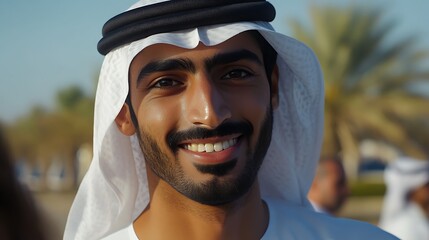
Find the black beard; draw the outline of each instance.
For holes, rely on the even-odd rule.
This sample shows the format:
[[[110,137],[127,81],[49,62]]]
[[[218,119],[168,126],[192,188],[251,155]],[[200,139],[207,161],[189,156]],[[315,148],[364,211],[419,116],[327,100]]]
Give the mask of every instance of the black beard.
[[[205,182],[195,183],[187,177],[177,159],[171,160],[159,147],[155,140],[141,129],[138,133],[139,142],[147,164],[156,175],[182,194],[191,199],[202,204],[209,205],[219,205],[231,202],[239,198],[249,191],[257,177],[257,174],[262,163],[271,141],[273,120],[272,113],[271,107],[267,112],[259,134],[259,138],[253,152],[248,145],[249,150],[246,155],[246,160],[244,168],[238,176],[232,180],[224,180],[220,178],[232,170],[236,166],[237,158],[229,162],[210,166],[193,164],[199,172],[213,175],[212,179]],[[170,133],[167,137],[167,142],[172,152],[176,153],[179,147],[177,143],[189,139],[201,139],[216,136],[223,136],[238,133],[242,134],[241,138],[249,138],[254,130],[249,122],[241,122],[239,123],[226,123],[213,130],[209,130],[202,128],[195,128],[187,131]]]

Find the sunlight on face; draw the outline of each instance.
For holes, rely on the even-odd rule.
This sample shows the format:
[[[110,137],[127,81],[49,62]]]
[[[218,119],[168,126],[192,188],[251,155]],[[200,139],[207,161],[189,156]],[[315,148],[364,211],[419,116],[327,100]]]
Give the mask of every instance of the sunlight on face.
[[[265,70],[261,51],[259,45],[249,33],[242,33],[218,45],[209,47],[200,44],[194,49],[190,50],[164,44],[158,44],[150,46],[137,55],[130,67],[130,86],[132,107],[136,113],[139,129],[140,144],[151,171],[178,191],[190,198],[199,202],[212,205],[225,203],[236,199],[248,191],[256,179],[257,173],[270,142],[272,127],[272,116],[270,87]]]

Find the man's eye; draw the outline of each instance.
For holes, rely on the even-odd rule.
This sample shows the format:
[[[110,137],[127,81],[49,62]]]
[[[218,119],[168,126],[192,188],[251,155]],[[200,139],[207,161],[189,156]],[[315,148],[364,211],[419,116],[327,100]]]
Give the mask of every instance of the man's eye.
[[[235,69],[237,70],[233,70],[229,72],[221,78],[224,79],[229,79],[240,78],[244,78],[250,76],[250,73],[248,71],[239,69]]]
[[[165,88],[177,86],[181,84],[180,82],[170,78],[164,78],[159,80],[152,86],[155,88]]]

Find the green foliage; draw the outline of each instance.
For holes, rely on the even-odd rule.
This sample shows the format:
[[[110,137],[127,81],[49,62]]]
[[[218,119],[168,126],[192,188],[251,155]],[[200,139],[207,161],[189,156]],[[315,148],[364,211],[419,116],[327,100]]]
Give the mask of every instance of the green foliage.
[[[381,182],[379,183],[370,182],[356,181],[358,182],[353,182],[349,184],[350,193],[350,197],[362,197],[377,196],[381,197],[385,195],[386,188],[385,184]]]
[[[36,105],[29,114],[17,120],[8,127],[8,135],[15,158],[21,158],[26,159],[29,163],[47,166],[53,158],[58,157],[70,161],[74,159],[77,150],[83,144],[92,143],[93,108],[94,104],[93,96],[86,96],[80,87],[72,86],[59,91],[57,98],[57,108],[52,111],[48,111]]]
[[[386,142],[396,147],[406,154],[419,158],[427,158],[427,147],[429,143],[429,126],[421,123],[429,117],[428,99],[414,94],[409,88],[414,84],[429,80],[429,70],[423,65],[428,58],[428,50],[414,48],[417,38],[411,36],[395,41],[389,36],[395,26],[395,22],[389,21],[383,21],[383,10],[377,8],[373,9],[357,6],[342,7],[313,5],[310,11],[312,21],[309,28],[296,21],[291,21],[291,26],[295,37],[303,41],[314,50],[320,61],[323,70],[325,81],[325,130],[323,148],[323,155],[335,155],[341,152],[345,156],[354,156],[358,159],[358,145],[361,140],[369,138]],[[418,131],[411,122],[420,122]]]
[[[69,87],[59,91],[57,95],[57,103],[61,109],[71,109],[73,108],[82,101],[85,97],[83,90],[77,86],[71,86]]]

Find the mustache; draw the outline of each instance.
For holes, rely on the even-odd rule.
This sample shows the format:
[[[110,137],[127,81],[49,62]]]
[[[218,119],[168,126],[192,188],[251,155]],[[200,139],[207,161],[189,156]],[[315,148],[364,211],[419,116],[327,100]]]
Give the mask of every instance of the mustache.
[[[249,135],[253,133],[253,127],[251,123],[246,121],[242,121],[240,122],[227,122],[223,123],[214,129],[210,129],[199,127],[195,127],[187,130],[170,132],[167,136],[167,142],[170,148],[175,152],[178,148],[179,143],[183,141],[195,139],[203,139],[213,137],[220,137],[228,135],[236,134]]]

